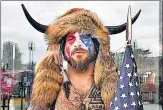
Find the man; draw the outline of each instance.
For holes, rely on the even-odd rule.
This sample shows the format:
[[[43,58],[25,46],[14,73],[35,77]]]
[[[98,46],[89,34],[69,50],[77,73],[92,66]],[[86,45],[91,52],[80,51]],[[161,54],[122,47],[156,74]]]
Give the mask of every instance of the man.
[[[56,110],[108,110],[117,85],[117,76],[116,67],[111,56],[110,49],[110,39],[108,35],[120,33],[126,29],[126,23],[119,26],[104,26],[98,17],[95,13],[85,9],[81,8],[76,8],[68,10],[66,13],[59,17],[54,22],[47,26],[39,23],[34,20],[29,14],[22,4],[23,9],[28,20],[34,28],[41,32],[46,34],[45,38],[48,42],[48,49],[44,57],[36,64],[35,71],[35,77],[34,79],[30,105],[28,110],[49,110],[47,109]],[[64,71],[62,67],[62,57],[68,62],[67,71]],[[134,23],[138,17],[141,11],[132,19],[132,23]]]
[[[104,106],[101,99],[99,90],[94,84],[93,73],[94,75],[94,66],[97,53],[97,49],[94,48],[96,48],[94,42],[91,38],[92,36],[88,34],[83,34],[76,32],[72,33],[70,33],[66,36],[65,43],[65,48],[63,54],[64,52],[65,57],[69,63],[68,66],[67,72],[68,78],[70,82],[71,86],[70,87],[70,95],[69,100],[65,97],[64,90],[64,88],[62,88],[57,99],[56,104],[55,110],[64,110],[66,106],[66,109],[68,110],[78,110],[83,109],[85,110],[86,108],[90,109],[94,107],[95,105],[97,106],[96,109],[104,109]],[[92,96],[92,95],[94,95],[93,99]],[[95,97],[98,99],[98,100],[95,99]],[[96,100],[96,101],[92,101],[92,100]],[[96,91],[96,93],[93,92]],[[89,108],[88,106],[89,103]]]

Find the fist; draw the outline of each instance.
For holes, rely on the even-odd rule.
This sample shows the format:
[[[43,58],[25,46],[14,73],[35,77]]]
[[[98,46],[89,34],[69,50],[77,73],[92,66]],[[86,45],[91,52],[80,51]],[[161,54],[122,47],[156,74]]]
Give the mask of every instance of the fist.
[[[59,50],[50,50],[52,51],[47,51],[43,58],[42,57],[41,61],[44,61],[48,63],[48,65],[52,63],[53,62],[54,63],[58,66],[60,66],[62,62],[61,61],[61,56]]]

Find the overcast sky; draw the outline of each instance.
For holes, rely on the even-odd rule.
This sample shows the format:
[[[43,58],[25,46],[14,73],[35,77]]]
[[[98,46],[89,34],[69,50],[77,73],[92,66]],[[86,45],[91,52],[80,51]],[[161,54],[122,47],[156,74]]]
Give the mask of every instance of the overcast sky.
[[[47,46],[44,40],[44,35],[36,30],[30,25],[25,16],[22,9],[21,4],[24,4],[28,11],[35,20],[43,24],[47,25],[57,18],[56,17],[61,15],[69,9],[74,8],[83,8],[88,9],[96,13],[102,21],[104,25],[118,25],[123,23],[127,21],[127,16],[128,6],[131,5],[131,12],[133,17],[140,9],[142,10],[140,15],[136,22],[133,25],[132,29],[133,41],[135,38],[140,48],[149,49],[152,51],[152,56],[159,56],[159,1],[1,1],[1,33],[2,41],[12,41],[18,44],[22,53],[22,62],[27,63],[29,59],[28,44],[29,41],[33,41],[35,44],[34,61],[38,61],[42,57],[46,50]],[[111,35],[111,51],[115,52],[122,51],[121,47],[124,47],[126,31],[116,35]]]

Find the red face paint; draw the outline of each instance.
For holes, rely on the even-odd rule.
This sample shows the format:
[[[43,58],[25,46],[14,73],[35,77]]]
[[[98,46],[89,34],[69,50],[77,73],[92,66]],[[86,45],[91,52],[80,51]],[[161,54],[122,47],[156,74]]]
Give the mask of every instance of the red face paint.
[[[68,58],[71,58],[71,52],[70,51],[71,47],[75,41],[76,40],[75,33],[76,32],[68,34],[68,36],[66,38],[66,44],[65,48],[66,54]]]

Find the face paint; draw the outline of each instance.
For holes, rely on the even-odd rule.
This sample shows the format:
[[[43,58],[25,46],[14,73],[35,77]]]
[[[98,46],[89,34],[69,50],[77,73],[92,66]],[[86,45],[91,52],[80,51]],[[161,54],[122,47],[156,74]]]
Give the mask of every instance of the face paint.
[[[90,54],[94,53],[93,52],[93,43],[91,37],[91,35],[85,34],[80,34],[80,38],[81,40],[85,45],[86,46],[89,53]]]
[[[93,43],[90,35],[86,34],[80,34],[76,32],[77,33],[72,33],[68,34],[68,36],[66,38],[65,52],[67,57],[70,58],[71,58],[71,54],[74,49],[79,47],[89,52],[89,54],[92,54],[93,52]]]

